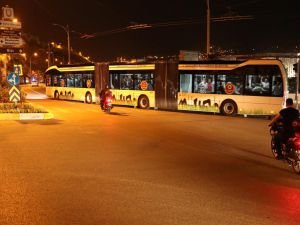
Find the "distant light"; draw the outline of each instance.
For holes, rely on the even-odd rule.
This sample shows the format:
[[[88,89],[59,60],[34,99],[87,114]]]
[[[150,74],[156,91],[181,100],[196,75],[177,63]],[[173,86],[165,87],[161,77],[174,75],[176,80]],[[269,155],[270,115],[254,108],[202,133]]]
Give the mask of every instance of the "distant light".
[[[18,23],[18,19],[16,18],[14,18],[13,21],[13,23]]]

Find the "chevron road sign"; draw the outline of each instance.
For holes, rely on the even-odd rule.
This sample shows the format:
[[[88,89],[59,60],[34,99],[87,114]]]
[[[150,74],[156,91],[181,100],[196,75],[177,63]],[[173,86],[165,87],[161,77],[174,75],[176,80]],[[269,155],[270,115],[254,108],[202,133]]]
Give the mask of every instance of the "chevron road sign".
[[[20,91],[16,86],[12,86],[10,90],[9,91],[9,100],[12,102],[19,102],[20,100]]]

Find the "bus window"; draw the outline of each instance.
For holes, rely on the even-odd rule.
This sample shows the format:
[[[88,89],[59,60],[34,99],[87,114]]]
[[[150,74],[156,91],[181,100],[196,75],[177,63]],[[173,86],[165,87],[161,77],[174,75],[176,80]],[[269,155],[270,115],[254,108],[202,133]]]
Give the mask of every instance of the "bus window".
[[[217,75],[216,89],[216,93],[219,94],[225,94],[225,89],[226,75]]]
[[[75,86],[74,83],[74,75],[72,74],[68,74],[66,75],[67,87],[74,87]]]
[[[84,87],[83,86],[82,81],[82,74],[75,74],[74,77],[74,81],[75,87],[80,88]]]
[[[66,87],[66,83],[65,76],[63,75],[59,75],[58,78],[58,82],[59,80],[58,85],[60,87]]]
[[[234,94],[239,95],[244,93],[243,88],[244,90],[243,86],[244,80],[242,75],[238,74],[234,74],[228,73],[230,74],[226,75],[225,88],[225,93],[228,94]]]
[[[58,75],[53,75],[52,80],[52,84],[51,82],[52,86],[57,86],[55,87],[59,86],[58,79]]]
[[[270,96],[270,87],[269,76],[255,75],[246,75],[246,93],[249,95],[255,95]]]
[[[282,93],[278,94],[280,93],[278,92],[282,92],[282,81],[279,68],[276,66],[272,66],[266,65],[268,66],[256,66],[251,74],[250,73],[246,75],[246,94],[258,96],[258,95],[265,96],[282,96]],[[273,88],[275,88],[275,95],[273,92]],[[280,86],[281,91],[279,89],[278,91],[279,87]],[[272,83],[272,88],[271,86]],[[277,86],[276,88],[274,87]]]
[[[213,75],[199,74],[195,74],[194,77],[194,84],[193,91],[195,93],[213,93],[214,91],[215,79]]]
[[[51,76],[50,75],[46,75],[46,86],[52,86],[51,80]]]
[[[120,85],[121,85],[120,89],[131,90],[133,90],[133,74],[120,74]]]
[[[93,80],[93,74],[89,73],[83,73],[82,76],[82,86],[85,88],[94,88],[95,86],[94,81],[93,83],[94,78]]]
[[[116,72],[115,74],[110,74],[110,85],[111,89],[119,89],[120,87],[120,81],[119,76]]]
[[[273,77],[272,75],[272,96],[283,96],[283,90],[282,81],[282,77],[279,75],[276,76],[275,74]]]
[[[137,90],[147,90],[151,91],[155,89],[154,88],[153,73],[136,73],[134,77],[134,89]]]
[[[191,93],[192,91],[192,74],[180,74],[180,92],[184,92]]]

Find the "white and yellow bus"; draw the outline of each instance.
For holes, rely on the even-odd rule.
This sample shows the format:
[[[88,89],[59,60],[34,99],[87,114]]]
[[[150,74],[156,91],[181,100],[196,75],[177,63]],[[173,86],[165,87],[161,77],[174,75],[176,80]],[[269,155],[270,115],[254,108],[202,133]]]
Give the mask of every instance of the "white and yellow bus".
[[[88,65],[80,65],[52,66],[47,69],[45,73],[46,75],[46,94],[47,96],[55,99],[70,100],[82,101],[86,103],[90,103],[95,102],[96,98],[95,91],[95,64],[90,64]]]
[[[224,115],[234,115],[238,114],[249,115],[271,115],[276,113],[283,107],[287,93],[287,77],[285,69],[279,60],[263,59],[254,59],[242,61],[212,61],[190,62],[165,61],[139,64],[119,64],[99,63],[87,65],[52,66],[46,70],[46,91],[48,96],[57,99],[76,100],[90,103],[99,101],[99,92],[104,86],[109,85],[113,94],[113,105],[125,105],[143,108],[152,108],[174,110],[179,110],[220,113]]]
[[[134,65],[109,65],[109,85],[111,89],[113,96],[113,100],[114,104],[121,105],[127,105],[142,108],[155,108],[155,99],[154,80],[155,64],[136,64]]]
[[[76,65],[54,66],[49,67],[46,71],[46,95],[55,99],[81,101],[87,103],[99,102],[99,93],[106,85],[110,86],[113,96],[113,103],[119,105],[125,105],[143,108],[155,107],[154,74],[155,64],[123,65],[109,65],[105,63],[98,63],[91,65]]]
[[[260,59],[258,60],[249,60],[242,62],[237,61],[233,62],[210,62],[183,64],[179,64],[179,77],[178,110],[206,111],[213,112],[219,112],[225,115],[233,115],[237,114],[250,115],[270,115],[275,114],[283,107],[287,94],[287,74],[281,62],[277,60],[266,60]]]

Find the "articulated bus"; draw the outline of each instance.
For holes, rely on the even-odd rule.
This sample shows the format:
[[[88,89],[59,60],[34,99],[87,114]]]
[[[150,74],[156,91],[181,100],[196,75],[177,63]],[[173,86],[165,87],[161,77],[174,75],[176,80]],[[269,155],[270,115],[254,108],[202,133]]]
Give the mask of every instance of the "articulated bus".
[[[136,64],[97,63],[89,65],[52,66],[46,70],[46,92],[48,96],[57,99],[76,100],[88,103],[99,102],[99,92],[106,85],[110,86],[113,96],[113,104],[138,107],[143,109],[148,108],[175,110],[207,112],[220,113],[224,115],[271,115],[276,113],[283,107],[287,94],[287,77],[285,69],[279,60],[271,59],[254,59],[242,61],[212,61],[188,62],[162,61],[150,63]]]

